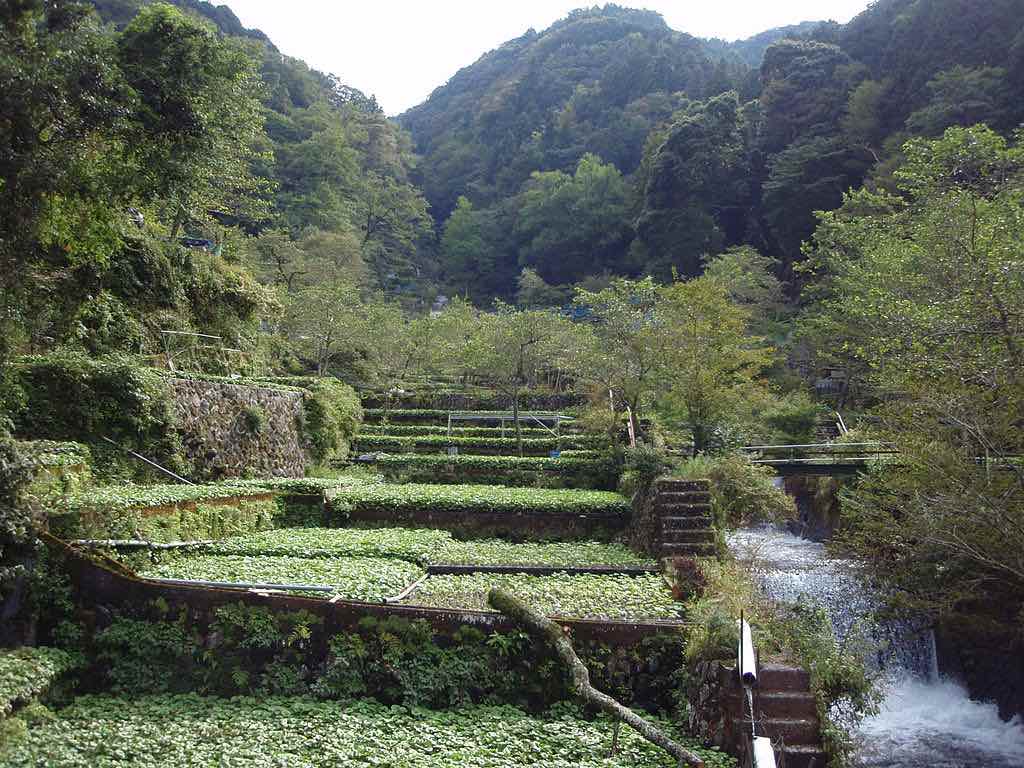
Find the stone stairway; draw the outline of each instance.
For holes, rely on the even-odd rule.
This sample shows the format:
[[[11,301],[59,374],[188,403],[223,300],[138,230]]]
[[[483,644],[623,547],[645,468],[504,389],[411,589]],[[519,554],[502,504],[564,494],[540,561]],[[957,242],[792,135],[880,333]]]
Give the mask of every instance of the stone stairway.
[[[659,522],[660,557],[686,556],[714,556],[716,551],[711,508],[710,485],[709,480],[680,480],[665,479],[657,481],[654,506]]]
[[[757,686],[754,693],[754,712],[758,736],[766,736],[771,739],[778,757],[778,765],[787,768],[824,768],[828,760],[821,746],[821,736],[815,698],[810,691],[810,681],[808,673],[802,669],[780,664],[766,663],[759,665]],[[735,723],[736,728],[749,732],[749,719],[744,718]]]

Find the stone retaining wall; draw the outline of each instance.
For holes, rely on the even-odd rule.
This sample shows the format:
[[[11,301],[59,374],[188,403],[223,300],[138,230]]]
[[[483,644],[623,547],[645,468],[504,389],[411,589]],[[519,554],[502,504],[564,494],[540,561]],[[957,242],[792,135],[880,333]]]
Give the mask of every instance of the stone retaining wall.
[[[301,431],[303,411],[303,393],[295,391],[186,379],[171,378],[168,382],[186,457],[203,479],[217,479],[250,475],[291,477],[303,475],[310,461],[309,447]]]

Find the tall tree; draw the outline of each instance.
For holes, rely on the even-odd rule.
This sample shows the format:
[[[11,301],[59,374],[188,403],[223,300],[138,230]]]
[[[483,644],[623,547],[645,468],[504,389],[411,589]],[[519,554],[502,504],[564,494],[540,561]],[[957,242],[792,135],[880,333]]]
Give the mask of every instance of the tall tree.
[[[866,402],[876,404],[880,435],[900,450],[899,466],[881,467],[844,501],[844,548],[872,561],[875,579],[928,612],[954,611],[962,600],[977,601],[995,614],[1010,618],[1024,606],[1024,470],[1015,458],[1024,451],[1024,251],[1024,151],[985,127],[948,129],[937,141],[914,140],[905,147],[906,162],[897,173],[901,195],[851,193],[841,210],[823,215],[810,252],[819,277],[803,329],[828,361],[860,373]]]

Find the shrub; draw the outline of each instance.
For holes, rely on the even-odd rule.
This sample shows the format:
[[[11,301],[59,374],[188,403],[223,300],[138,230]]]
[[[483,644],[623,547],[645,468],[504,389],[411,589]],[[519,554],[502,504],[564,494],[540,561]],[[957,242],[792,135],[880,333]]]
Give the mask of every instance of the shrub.
[[[394,451],[405,452],[419,450],[440,451],[449,446],[453,446],[472,454],[515,453],[518,447],[517,438],[510,436],[484,436],[480,437],[456,435],[385,435],[359,435],[358,440],[359,451]],[[595,444],[588,438],[568,437],[557,438],[532,436],[522,438],[523,451],[529,455],[541,455],[556,450],[586,449]]]
[[[16,374],[26,395],[23,407],[14,416],[16,433],[44,439],[77,441],[89,445],[96,457],[97,472],[106,476],[146,474],[141,465],[105,443],[102,438],[108,438],[180,473],[186,472],[179,441],[174,429],[174,411],[166,384],[157,373],[135,366],[128,358],[104,358],[92,359],[80,354],[56,354],[19,359],[15,365]]]
[[[0,422],[0,615],[8,616],[17,613],[19,595],[27,573],[27,564],[30,560],[35,547],[35,514],[30,500],[26,493],[32,474],[32,465]],[[0,632],[0,640],[9,639],[4,636],[14,622],[4,621],[4,628]]]
[[[681,477],[710,479],[716,524],[720,529],[736,528],[753,522],[780,521],[794,517],[796,512],[793,500],[773,484],[773,472],[767,467],[755,464],[742,454],[724,454],[712,456],[702,454],[683,463],[677,472]]]
[[[60,649],[37,647],[24,647],[13,650],[0,650],[0,720],[11,714],[16,705],[28,703],[45,692],[57,679],[76,665],[72,655]]]
[[[303,431],[311,447],[314,460],[319,464],[325,464],[332,460],[343,459],[348,455],[350,444],[363,418],[363,412],[358,397],[352,388],[336,379],[328,378],[305,378],[297,380],[289,379],[288,384],[300,380],[305,393],[303,399],[304,418]]]
[[[258,406],[245,406],[242,410],[241,417],[242,423],[247,433],[251,435],[258,435],[262,433],[267,423],[267,416],[265,410]]]
[[[626,448],[624,452],[624,470],[619,482],[619,491],[625,495],[631,497],[636,493],[646,491],[656,478],[670,470],[672,465],[665,453],[654,448],[642,445]]]

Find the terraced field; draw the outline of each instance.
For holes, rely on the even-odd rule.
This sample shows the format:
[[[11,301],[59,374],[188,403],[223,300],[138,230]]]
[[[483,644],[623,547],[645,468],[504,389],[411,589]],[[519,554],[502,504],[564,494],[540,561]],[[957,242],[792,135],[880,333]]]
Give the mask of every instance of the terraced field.
[[[510,768],[514,766],[543,766],[547,768],[671,768],[675,763],[663,751],[623,728],[615,757],[608,757],[613,725],[608,719],[588,720],[573,710],[538,717],[509,706],[479,706],[436,712],[388,706],[371,701],[325,702],[300,697],[219,699],[192,695],[133,697],[84,696],[35,729],[2,757],[5,768],[143,768],[228,766],[235,768],[334,768],[338,766],[388,766],[392,768]],[[710,768],[733,768],[735,761],[722,753],[694,746]]]

